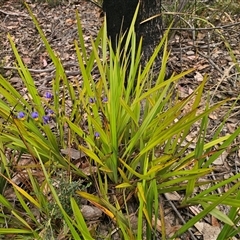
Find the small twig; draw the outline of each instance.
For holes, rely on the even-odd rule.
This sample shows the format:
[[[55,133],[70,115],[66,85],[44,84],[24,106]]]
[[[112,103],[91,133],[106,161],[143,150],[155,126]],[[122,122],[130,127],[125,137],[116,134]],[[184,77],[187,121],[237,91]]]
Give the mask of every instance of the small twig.
[[[213,101],[213,97],[215,96],[218,89],[222,82],[228,77],[231,70],[236,64],[235,63],[233,64],[227,69],[223,72],[222,71],[222,76],[220,80],[217,85],[216,87],[215,85],[214,92],[213,91],[212,96],[210,100],[211,101]]]
[[[177,29],[173,29],[179,19],[179,14],[174,14],[173,22],[171,30],[173,30],[172,37],[175,36],[176,30]],[[183,0],[181,0],[179,5],[177,11],[178,12],[180,13],[184,8],[188,2],[189,1]],[[166,13],[162,12],[160,13],[163,15]],[[164,29],[162,26],[162,30],[166,30],[168,29]]]
[[[186,225],[186,222],[183,218],[182,216],[177,209],[171,200],[170,201],[166,194],[164,194],[164,195],[170,204],[172,208],[184,225],[185,223]],[[192,240],[197,240],[197,239],[194,235],[190,229],[188,229],[188,231],[192,238]]]
[[[207,59],[210,64],[218,71],[222,74],[224,74],[222,70],[218,67],[219,66],[215,64],[212,59],[208,56],[207,56],[199,51],[197,49],[197,53],[201,56]]]
[[[56,70],[55,67],[50,67],[52,68],[42,69],[29,69],[28,68],[29,72],[36,73],[53,72],[52,75],[48,76],[47,76],[43,79],[45,83],[46,82],[49,81],[53,79],[54,79],[54,74]],[[74,71],[72,70],[68,70],[70,71],[65,70],[65,73],[67,77],[72,76],[76,76],[81,74],[81,71],[79,70]],[[78,64],[74,63],[66,63],[68,64],[63,64],[63,66],[64,68],[74,66],[79,66]],[[16,67],[0,67],[0,71],[1,69],[8,70],[18,70],[18,68]],[[97,67],[97,65],[95,65],[92,69],[92,71],[96,69]]]
[[[182,47],[181,50],[185,50],[193,48],[199,49],[203,49],[214,48],[222,44],[222,42],[218,42],[220,43],[215,43],[207,45],[199,45],[195,46],[193,45]],[[178,51],[176,50],[179,50],[179,48],[170,47],[172,48],[170,49],[174,51],[174,53]],[[198,44],[198,43],[196,40],[196,44]]]
[[[49,67],[51,68],[41,69],[27,69],[31,72],[35,73],[39,73],[50,72],[55,71],[55,67]],[[66,63],[68,64],[63,64],[63,66],[64,68],[69,67],[76,66],[78,67],[79,65],[75,63]],[[16,67],[10,67],[6,66],[4,67],[0,67],[0,69],[3,68],[5,70],[18,70],[18,68]]]
[[[181,41],[179,42],[180,54],[180,62],[181,72],[183,67],[182,58],[182,53],[183,51]]]
[[[36,73],[40,74],[41,73],[53,72],[53,74],[45,77],[44,79],[45,81],[49,81],[53,79],[54,79],[54,75],[55,71],[56,71],[54,67],[46,69],[29,69],[28,68],[29,72]],[[76,76],[81,74],[82,73],[78,70],[76,71],[65,71],[66,76]],[[4,67],[1,69],[10,70],[18,70],[18,68],[14,67]]]
[[[97,2],[93,0],[87,0],[93,3],[95,5],[100,8],[102,8],[102,5]]]
[[[192,31],[206,30],[210,30],[221,29],[226,28],[238,25],[240,25],[240,22],[236,22],[236,23],[229,24],[221,26],[212,27],[202,28],[174,28],[174,27],[169,30],[177,30]],[[164,30],[168,30],[168,28],[163,28]]]
[[[27,70],[34,73],[38,73],[51,72],[55,70],[55,67],[50,67],[52,68],[40,69],[29,69]],[[5,70],[18,70],[18,68],[16,67],[1,67]]]
[[[6,15],[17,16],[21,16],[29,18],[31,17],[26,14],[19,13],[9,12],[5,11],[0,9],[0,13],[2,13]]]
[[[65,73],[67,77],[80,75],[82,73],[79,71],[65,71]],[[44,79],[45,81],[49,81],[55,78],[54,72],[52,75],[48,76],[47,75]]]

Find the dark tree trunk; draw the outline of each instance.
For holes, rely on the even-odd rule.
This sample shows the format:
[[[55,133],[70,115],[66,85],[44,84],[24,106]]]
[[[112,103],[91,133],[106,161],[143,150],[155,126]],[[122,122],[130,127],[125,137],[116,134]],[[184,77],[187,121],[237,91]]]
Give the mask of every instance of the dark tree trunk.
[[[138,0],[104,0],[103,3],[103,9],[106,13],[107,25],[107,32],[111,40],[114,51],[117,44],[119,36],[120,36],[127,31],[130,26],[133,17],[138,3]]]
[[[111,38],[113,48],[114,50],[118,40],[118,36],[123,33],[128,29],[130,25],[138,3],[140,1],[140,6],[137,21],[135,27],[138,41],[142,36],[143,40],[143,44],[142,49],[143,53],[142,59],[142,63],[146,62],[152,54],[154,49],[157,45],[161,39],[162,31],[161,8],[161,0],[103,0],[103,8],[106,13],[107,25],[107,30],[110,40]],[[155,65],[160,65],[159,63]]]
[[[143,42],[142,46],[143,52],[143,61],[148,61],[151,56],[155,48],[159,43],[161,39],[162,33],[162,28],[161,7],[161,0],[140,0],[140,6],[138,20],[139,22],[137,27],[136,28],[137,36],[143,38]],[[158,65],[157,63],[160,59],[157,59],[156,65]]]

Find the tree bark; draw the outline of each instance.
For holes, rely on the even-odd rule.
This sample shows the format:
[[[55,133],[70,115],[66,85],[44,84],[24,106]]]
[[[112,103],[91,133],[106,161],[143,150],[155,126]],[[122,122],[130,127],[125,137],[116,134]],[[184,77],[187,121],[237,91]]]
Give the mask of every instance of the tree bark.
[[[133,17],[138,3],[138,0],[104,0],[103,3],[103,9],[106,13],[107,27],[107,32],[112,44],[113,49],[115,50],[118,42],[119,37],[127,31],[130,26]],[[123,43],[122,46],[124,45]]]
[[[162,28],[161,7],[161,0],[140,0],[140,6],[138,20],[139,22],[136,28],[137,35],[140,39],[141,36],[143,40],[142,47],[143,53],[142,60],[146,62],[147,61],[148,61],[152,54],[155,48],[159,43],[161,39],[162,35]],[[155,60],[159,62],[160,59]]]
[[[140,3],[138,15],[137,20],[135,24],[135,29],[138,41],[141,37],[143,38],[142,53],[142,63],[148,61],[158,43],[160,42],[162,34],[161,4],[161,0],[103,0],[103,8],[106,14],[107,24],[107,29],[108,35],[111,40],[114,51],[118,41],[118,37],[123,33],[129,29],[132,19],[136,9],[138,2]],[[160,61],[160,58],[155,61],[157,62]],[[156,63],[156,65],[160,65],[160,63]]]

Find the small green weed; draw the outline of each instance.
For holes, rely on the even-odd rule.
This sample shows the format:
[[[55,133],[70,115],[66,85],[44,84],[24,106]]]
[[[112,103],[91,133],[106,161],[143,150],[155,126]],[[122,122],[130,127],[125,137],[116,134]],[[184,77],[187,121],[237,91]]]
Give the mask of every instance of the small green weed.
[[[89,186],[91,186],[91,182],[90,182],[86,185],[84,185],[82,180],[81,179],[77,181],[71,181],[73,182],[66,181],[66,177],[62,176],[60,176],[55,179],[51,179],[51,184],[55,187],[57,195],[58,195],[60,203],[68,215],[71,216],[73,215],[73,211],[71,207],[70,196],[75,197],[76,201],[79,206],[81,205],[80,198],[77,196],[76,191],[87,191]],[[49,202],[49,209],[53,210],[51,213],[53,219],[60,219],[62,218],[62,214],[57,204],[55,203]]]

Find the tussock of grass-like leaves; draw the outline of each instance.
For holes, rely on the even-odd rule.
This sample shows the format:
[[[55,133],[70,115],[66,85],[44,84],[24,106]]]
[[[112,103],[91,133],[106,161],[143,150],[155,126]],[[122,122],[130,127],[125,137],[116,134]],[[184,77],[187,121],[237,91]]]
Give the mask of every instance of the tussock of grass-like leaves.
[[[159,196],[166,193],[177,191],[185,192],[182,206],[201,205],[203,210],[193,217],[176,232],[172,238],[179,236],[208,214],[212,214],[226,225],[220,235],[225,239],[236,234],[237,215],[236,210],[240,203],[240,194],[236,194],[239,186],[238,182],[221,196],[216,195],[216,189],[234,181],[239,175],[218,183],[197,194],[193,194],[195,187],[206,183],[198,180],[212,171],[211,164],[232,142],[239,135],[240,129],[229,135],[220,138],[217,134],[208,142],[204,139],[208,123],[208,115],[219,107],[223,101],[213,106],[201,106],[204,86],[207,76],[189,97],[179,100],[175,91],[175,84],[193,69],[164,80],[168,58],[167,43],[168,30],[164,35],[154,53],[145,66],[141,66],[141,43],[136,47],[136,37],[133,28],[136,14],[127,36],[125,49],[132,49],[121,52],[119,48],[114,54],[107,38],[105,22],[96,40],[92,42],[92,51],[88,55],[85,46],[79,17],[76,13],[78,25],[79,39],[75,43],[76,52],[82,79],[72,84],[67,78],[59,58],[55,55],[35,18],[29,10],[35,25],[56,68],[56,75],[53,81],[52,91],[40,96],[29,71],[24,65],[10,35],[9,40],[15,55],[19,74],[28,92],[27,100],[7,80],[0,76],[0,104],[1,132],[0,139],[1,171],[0,184],[1,188],[0,201],[1,206],[0,225],[0,234],[19,239],[56,239],[61,236],[61,239],[100,239],[100,222],[107,218],[118,229],[119,239],[152,239],[161,233],[163,239],[169,239],[164,230],[160,231],[156,224],[159,220],[164,227],[164,218],[160,218],[159,212],[163,213]],[[83,199],[101,210],[104,217],[95,225],[90,227],[81,210]],[[61,150],[74,148],[84,156],[87,163],[88,173],[71,159],[71,154],[62,155]],[[191,151],[184,142],[192,127],[197,122],[200,126],[195,149]],[[162,54],[162,63],[161,70],[154,80],[154,85],[151,76],[151,71],[154,60],[160,50]],[[218,204],[224,204],[232,207],[228,217],[217,209]],[[94,67],[98,69],[100,79],[93,79],[91,72]],[[25,185],[19,185],[14,179],[14,175],[21,175]],[[129,215],[137,215],[137,225],[134,227]],[[101,239],[109,239],[112,230],[109,226],[109,234]],[[65,104],[66,95],[71,104]],[[26,164],[20,164],[27,159],[31,160]],[[101,46],[101,56],[97,49]],[[222,124],[217,131],[221,131]]]

